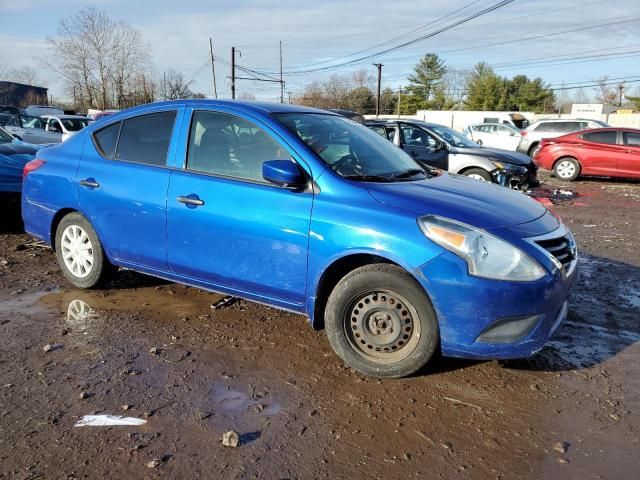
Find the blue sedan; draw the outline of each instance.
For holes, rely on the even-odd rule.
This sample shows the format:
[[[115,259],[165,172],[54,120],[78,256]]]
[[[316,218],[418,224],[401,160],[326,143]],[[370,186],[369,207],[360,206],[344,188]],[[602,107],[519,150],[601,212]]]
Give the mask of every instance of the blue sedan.
[[[22,182],[23,168],[29,161],[33,160],[40,147],[26,143],[15,138],[0,127],[0,193],[5,194],[20,193],[22,189]]]
[[[194,100],[150,104],[123,111],[86,128],[62,144],[42,151],[25,169],[22,208],[26,231],[52,245],[67,280],[79,288],[99,287],[119,266],[182,283],[241,297],[307,315],[314,328],[325,328],[331,345],[346,364],[364,374],[381,377],[399,377],[412,374],[425,365],[438,349],[446,356],[483,359],[524,357],[538,352],[566,317],[568,295],[576,280],[577,249],[572,234],[558,218],[527,196],[490,184],[422,167],[403,151],[369,129],[331,112],[290,105],[250,102]]]

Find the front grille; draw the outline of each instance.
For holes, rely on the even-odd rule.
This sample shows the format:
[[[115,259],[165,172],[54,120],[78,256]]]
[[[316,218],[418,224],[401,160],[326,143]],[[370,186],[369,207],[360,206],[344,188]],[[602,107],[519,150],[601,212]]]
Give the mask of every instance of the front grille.
[[[576,252],[573,240],[568,236],[559,237],[551,239],[537,240],[536,243],[548,252],[562,264],[565,270],[568,270],[571,263],[576,257]]]

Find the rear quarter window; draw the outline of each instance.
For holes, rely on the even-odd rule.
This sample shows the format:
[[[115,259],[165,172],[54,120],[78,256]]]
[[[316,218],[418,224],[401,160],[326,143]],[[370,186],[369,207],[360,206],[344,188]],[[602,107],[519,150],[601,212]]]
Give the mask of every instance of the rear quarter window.
[[[115,154],[115,149],[117,144],[118,136],[121,124],[120,121],[95,132],[93,136],[97,147],[100,153],[107,158],[113,158]]]

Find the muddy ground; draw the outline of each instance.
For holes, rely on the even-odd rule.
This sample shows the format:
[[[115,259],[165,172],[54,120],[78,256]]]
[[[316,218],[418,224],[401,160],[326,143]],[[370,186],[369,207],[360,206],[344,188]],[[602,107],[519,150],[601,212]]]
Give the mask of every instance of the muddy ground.
[[[580,277],[567,322],[546,349],[532,359],[506,362],[472,362],[439,358],[413,378],[383,381],[365,378],[345,368],[331,350],[323,332],[314,332],[303,317],[242,301],[216,311],[210,307],[220,296],[123,271],[106,290],[89,292],[72,289],[64,282],[51,251],[35,245],[11,219],[11,209],[3,204],[0,240],[0,479],[150,478],[327,478],[368,479],[423,478],[640,479],[640,182],[589,180],[565,185],[549,178],[537,192],[573,229],[581,249]],[[147,420],[144,426],[73,428],[82,416],[95,413],[123,415]],[[233,429],[241,434],[238,449],[221,445],[222,432]]]

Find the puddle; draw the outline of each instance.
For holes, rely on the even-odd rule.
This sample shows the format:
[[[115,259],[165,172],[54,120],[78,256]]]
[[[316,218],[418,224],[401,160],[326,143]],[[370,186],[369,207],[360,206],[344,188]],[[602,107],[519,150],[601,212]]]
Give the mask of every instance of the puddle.
[[[212,392],[210,396],[211,402],[209,406],[215,412],[224,412],[229,415],[238,414],[243,414],[251,409],[256,413],[266,416],[270,416],[277,415],[282,409],[281,405],[271,397],[273,396],[270,390],[254,390],[251,394],[237,390],[232,390],[228,386],[215,383],[212,388]]]

